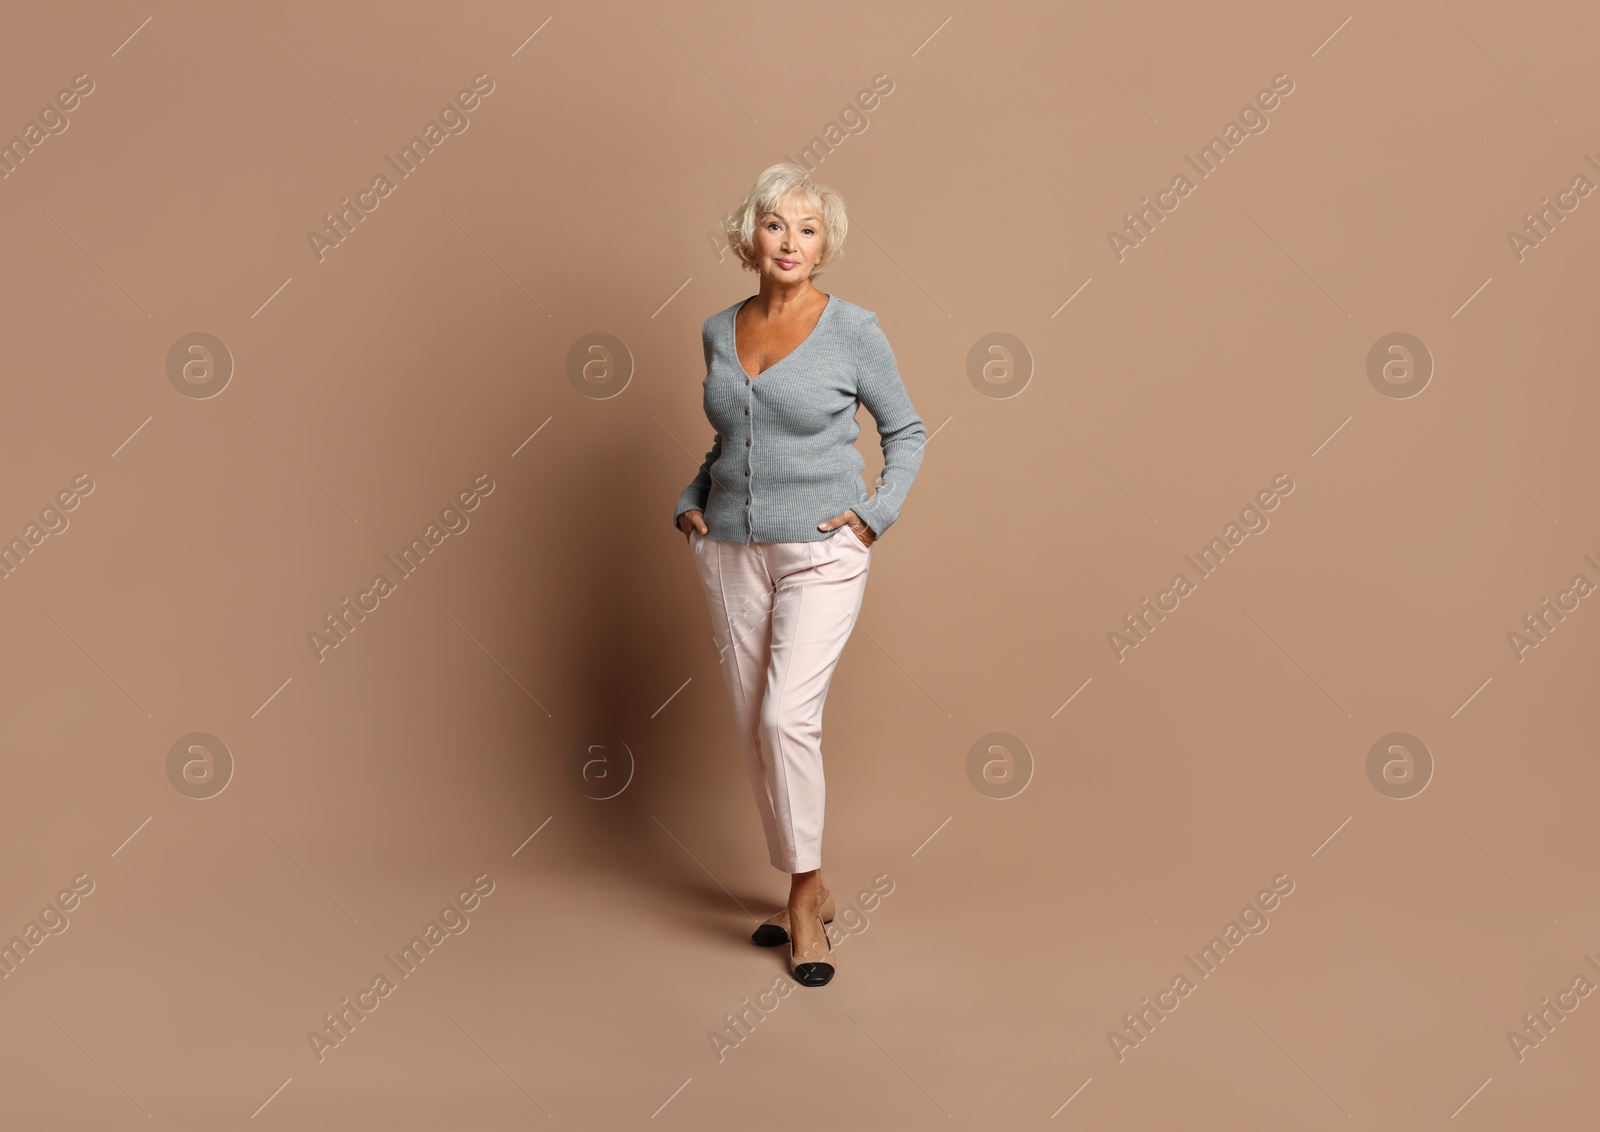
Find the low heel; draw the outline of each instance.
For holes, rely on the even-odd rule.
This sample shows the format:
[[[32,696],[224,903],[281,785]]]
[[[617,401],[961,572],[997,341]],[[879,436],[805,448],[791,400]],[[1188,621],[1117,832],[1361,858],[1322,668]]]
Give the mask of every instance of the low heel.
[[[786,908],[771,916],[755,929],[751,936],[752,942],[759,946],[771,947],[790,943],[788,928],[788,912]],[[831,891],[826,896],[819,909],[824,925],[832,924],[836,911]]]

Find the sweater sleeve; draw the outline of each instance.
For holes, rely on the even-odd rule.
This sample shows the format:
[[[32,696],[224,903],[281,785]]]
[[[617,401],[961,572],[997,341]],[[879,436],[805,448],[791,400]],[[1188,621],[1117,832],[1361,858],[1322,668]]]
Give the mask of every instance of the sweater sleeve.
[[[678,529],[678,520],[684,512],[692,509],[704,511],[707,504],[712,479],[710,470],[720,456],[722,444],[722,438],[719,432],[714,437],[713,444],[695,478],[681,493],[675,508],[674,525]]]
[[[913,407],[901,378],[891,348],[873,311],[857,328],[856,352],[859,399],[874,417],[885,462],[876,494],[871,500],[852,508],[879,537],[898,519],[906,495],[921,466],[927,435],[925,424]]]
[[[710,470],[720,456],[722,443],[721,434],[715,434],[712,446],[693,481],[681,494],[676,505],[673,519],[675,529],[679,529],[678,520],[685,511],[693,509],[704,511],[707,504],[711,482]],[[712,364],[713,356],[712,329],[712,318],[708,318],[702,324],[702,340],[703,352],[708,375]]]

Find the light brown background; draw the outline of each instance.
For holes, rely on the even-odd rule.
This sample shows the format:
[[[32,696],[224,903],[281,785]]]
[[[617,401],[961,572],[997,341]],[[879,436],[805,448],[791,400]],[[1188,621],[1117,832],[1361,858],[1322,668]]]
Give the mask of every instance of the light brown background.
[[[1520,663],[1505,635],[1599,556],[1592,331],[1600,199],[1587,200],[1519,264],[1505,237],[1600,152],[1594,13],[1582,5],[1400,5],[576,5],[107,5],[7,11],[0,138],[18,132],[77,73],[96,83],[70,123],[0,185],[6,295],[2,534],[17,535],[80,472],[97,488],[0,588],[4,762],[0,942],[81,873],[96,889],[0,987],[0,1121],[10,1128],[1573,1128],[1595,1121],[1600,999],[1590,998],[1519,1064],[1505,1035],[1598,959],[1594,741],[1600,598],[1591,597]],[[707,1036],[787,970],[745,937],[786,891],[766,862],[691,561],[666,519],[712,435],[699,409],[700,322],[756,287],[707,236],[764,166],[809,144],[878,73],[895,89],[816,170],[850,207],[847,255],[820,286],[877,312],[933,439],[902,518],[878,546],[866,604],[828,704],[828,876],[841,896],[893,879],[824,991],[796,990],[720,1063]],[[319,264],[304,237],[479,73],[496,83],[470,122]],[[482,472],[497,488],[423,568],[320,664],[305,636]],[[1120,663],[1105,636],[1281,472],[1297,487],[1224,567]],[[1244,145],[1120,264],[1105,236],[1280,72],[1296,89]],[[479,874],[496,884],[470,921],[319,1064],[305,1037]],[[1106,1038],[1280,872],[1295,890],[1242,947],[1121,1062]],[[237,370],[215,398],[182,397],[166,377],[168,349],[196,330],[224,340]],[[1383,397],[1366,377],[1368,348],[1396,330],[1424,340],[1436,369],[1420,396]],[[195,730],[222,738],[236,761],[226,790],[196,801],[168,782],[167,750]],[[1397,730],[1427,743],[1435,769],[1420,795],[1394,800],[1368,781],[1368,748]],[[972,344],[1000,332],[1026,343],[1032,376],[1014,397],[981,396],[966,371]],[[593,801],[568,777],[568,751],[598,737],[626,744],[637,767],[620,797]],[[1000,731],[1033,763],[1022,793],[991,799],[968,780],[968,750]],[[568,377],[573,344],[599,331],[627,347],[587,396]]]

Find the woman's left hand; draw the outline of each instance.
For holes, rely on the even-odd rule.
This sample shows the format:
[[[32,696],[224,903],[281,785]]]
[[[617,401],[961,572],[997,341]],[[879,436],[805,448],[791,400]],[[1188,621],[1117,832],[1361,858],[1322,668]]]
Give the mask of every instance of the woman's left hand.
[[[832,530],[841,525],[849,525],[860,540],[866,545],[870,547],[877,537],[874,531],[852,510],[848,510],[831,519],[819,524],[819,529],[826,531]]]

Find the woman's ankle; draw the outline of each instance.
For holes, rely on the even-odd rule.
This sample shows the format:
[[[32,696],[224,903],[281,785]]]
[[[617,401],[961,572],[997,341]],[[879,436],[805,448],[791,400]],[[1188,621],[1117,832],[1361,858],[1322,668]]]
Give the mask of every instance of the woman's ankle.
[[[819,909],[826,900],[829,894],[825,885],[815,884],[792,890],[788,902],[791,907],[798,907],[805,911]]]

